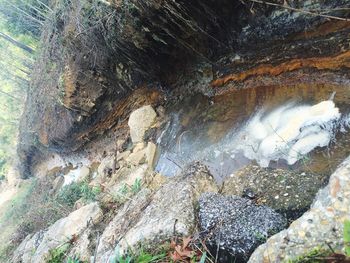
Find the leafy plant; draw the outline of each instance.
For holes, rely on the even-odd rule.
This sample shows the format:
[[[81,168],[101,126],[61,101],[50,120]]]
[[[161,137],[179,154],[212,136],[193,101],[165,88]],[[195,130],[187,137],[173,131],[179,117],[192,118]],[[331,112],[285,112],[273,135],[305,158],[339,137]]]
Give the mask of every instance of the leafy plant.
[[[350,220],[346,220],[344,223],[344,230],[343,237],[344,241],[345,251],[346,256],[350,257]]]
[[[95,201],[97,196],[101,191],[99,187],[92,187],[87,184],[87,182],[74,182],[64,187],[63,188],[59,193],[57,197],[58,202],[69,205],[70,207],[74,206],[75,202],[82,198],[84,202],[88,202]]]
[[[141,184],[142,182],[140,178],[137,178],[131,187],[131,191],[135,194],[139,192],[141,189]]]
[[[50,250],[49,255],[50,253],[49,260],[46,262],[51,263],[60,263],[64,262],[65,256],[66,258],[66,253],[69,248],[69,244],[64,244],[66,245],[63,245],[54,249]]]

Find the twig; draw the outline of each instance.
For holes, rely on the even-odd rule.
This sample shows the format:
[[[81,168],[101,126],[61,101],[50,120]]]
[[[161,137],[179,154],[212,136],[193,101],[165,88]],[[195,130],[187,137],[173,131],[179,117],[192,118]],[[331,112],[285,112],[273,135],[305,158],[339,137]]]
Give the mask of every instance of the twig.
[[[248,1],[261,4],[283,8],[288,10],[302,13],[314,16],[324,17],[325,18],[338,20],[345,21],[350,21],[350,19],[340,17],[329,15],[322,14],[306,10],[302,9],[294,8],[290,6],[286,5],[277,4],[277,3],[268,2],[260,0],[246,0]]]

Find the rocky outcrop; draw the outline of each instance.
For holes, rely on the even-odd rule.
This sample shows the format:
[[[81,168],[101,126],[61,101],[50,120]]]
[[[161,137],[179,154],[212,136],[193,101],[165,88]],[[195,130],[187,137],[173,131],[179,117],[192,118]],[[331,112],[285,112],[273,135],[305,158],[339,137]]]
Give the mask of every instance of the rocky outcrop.
[[[326,185],[328,178],[328,176],[320,174],[315,174],[307,172],[295,172],[291,170],[274,169],[268,168],[263,168],[254,165],[250,165],[241,169],[225,180],[222,193],[225,195],[236,195],[246,197],[256,201],[256,203],[268,206],[282,214],[291,221],[296,219],[308,210],[313,201],[318,190]]]
[[[151,190],[145,189],[140,192],[131,200],[125,203],[123,207],[119,210],[112,220],[104,230],[98,243],[96,258],[96,262],[107,262],[112,256],[114,252],[116,245],[132,225],[136,223],[143,211],[147,206],[151,200],[152,195]]]
[[[142,191],[134,198],[125,204],[123,208],[117,214],[102,235],[98,251],[98,257],[105,260],[113,256],[114,248],[118,245],[122,252],[129,248],[137,249],[141,242],[143,248],[154,244],[158,244],[169,239],[175,235],[186,236],[191,235],[194,231],[196,227],[196,211],[195,207],[200,195],[205,192],[217,192],[218,189],[212,177],[204,166],[199,164],[195,164],[190,167],[181,175],[174,178],[162,186],[152,196],[147,189]]]
[[[74,151],[98,136],[115,127],[123,128],[131,111],[141,106],[160,104],[161,90],[178,90],[181,96],[188,91],[205,90],[207,94],[216,94],[233,88],[309,82],[328,83],[347,81],[346,72],[339,74],[335,73],[349,66],[349,55],[347,46],[349,29],[348,25],[330,25],[323,28],[322,33],[316,34],[310,30],[326,21],[325,17],[297,11],[303,9],[315,10],[341,7],[348,2],[331,0],[288,1],[289,8],[283,7],[283,1],[274,1],[272,6],[249,0],[227,0],[165,1],[161,4],[154,0],[146,2],[137,0],[101,1],[93,5],[91,1],[85,0],[63,5],[56,4],[55,14],[57,19],[50,20],[44,35],[43,46],[47,47],[36,64],[33,80],[21,124],[19,153],[25,169],[24,177],[30,175],[30,168],[42,151]],[[338,10],[327,15],[347,16],[346,11]],[[318,71],[322,71],[322,75],[318,76]]]
[[[103,214],[97,203],[92,203],[81,208],[71,213],[68,217],[60,219],[47,229],[39,232],[33,235],[28,236],[20,245],[16,250],[13,257],[12,262],[44,263],[49,259],[50,251],[58,247],[68,243],[73,239],[79,236],[90,225],[97,224],[102,220]]]
[[[219,262],[246,262],[254,249],[268,237],[281,230],[286,226],[286,222],[285,218],[271,209],[265,206],[257,206],[250,200],[234,196],[225,197],[218,194],[209,193],[202,196],[199,201],[199,224],[203,234],[207,240],[213,255],[217,255]]]
[[[249,262],[265,262],[286,262],[300,256],[307,254],[315,248],[325,248],[327,251],[329,246],[335,251],[340,251],[344,248],[343,239],[344,220],[350,220],[350,159],[348,158],[331,176],[328,186],[319,191],[309,211],[291,224],[289,228],[273,236],[257,249],[250,258]]]

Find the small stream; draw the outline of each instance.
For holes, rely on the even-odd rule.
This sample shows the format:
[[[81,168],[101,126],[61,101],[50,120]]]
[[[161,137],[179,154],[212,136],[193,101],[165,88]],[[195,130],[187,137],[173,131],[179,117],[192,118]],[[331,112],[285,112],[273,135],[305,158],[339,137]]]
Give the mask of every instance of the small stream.
[[[156,169],[160,173],[169,176],[177,174],[189,163],[198,160],[205,163],[219,182],[242,167],[251,163],[266,167],[289,169],[302,172],[304,171],[328,175],[350,154],[350,134],[348,130],[350,107],[350,86],[322,85],[298,85],[296,86],[272,86],[238,90],[212,98],[208,98],[202,95],[196,95],[185,99],[169,108],[167,124],[158,139],[160,154]]]

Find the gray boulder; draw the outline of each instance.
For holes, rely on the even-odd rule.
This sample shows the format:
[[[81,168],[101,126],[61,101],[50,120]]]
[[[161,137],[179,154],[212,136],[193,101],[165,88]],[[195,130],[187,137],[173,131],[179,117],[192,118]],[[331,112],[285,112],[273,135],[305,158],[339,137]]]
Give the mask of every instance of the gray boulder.
[[[156,192],[151,194],[150,190],[144,189],[140,192],[128,202],[123,207],[109,224],[102,235],[97,251],[97,258],[98,262],[107,262],[113,255],[114,249],[118,243],[121,252],[125,252],[128,249],[137,249],[141,243],[143,248],[152,247],[153,244],[159,244],[169,239],[175,235],[186,236],[192,235],[196,228],[196,205],[200,196],[205,192],[217,192],[218,190],[216,183],[206,167],[197,163],[185,169],[185,172],[171,179],[159,188]]]
[[[291,262],[297,258],[308,254],[316,248],[322,251],[329,251],[329,246],[337,253],[344,253],[345,243],[343,239],[344,225],[345,221],[350,220],[350,158],[347,158],[343,163],[331,176],[327,187],[319,191],[310,209],[301,217],[292,223],[289,228],[269,238],[266,243],[256,249],[249,260],[250,263],[281,262]]]
[[[225,181],[222,193],[229,196],[234,195],[253,199],[259,204],[268,206],[287,217],[291,221],[296,219],[308,210],[316,195],[319,189],[325,186],[328,176],[326,175],[318,174],[307,172],[297,172],[279,169],[264,168],[254,165],[249,165],[237,171],[232,177],[230,177]]]
[[[208,246],[213,255],[218,255],[218,262],[246,262],[253,251],[271,235],[280,231],[286,227],[286,222],[285,218],[270,208],[265,206],[257,206],[250,200],[235,196],[223,196],[219,194],[211,193],[207,193],[202,195],[199,201],[199,223],[203,236],[208,242]]]

